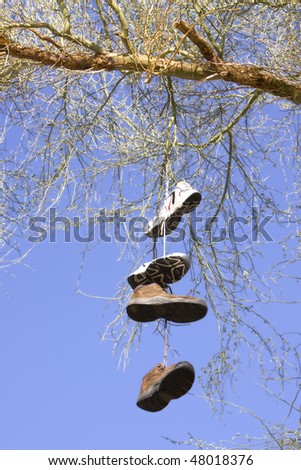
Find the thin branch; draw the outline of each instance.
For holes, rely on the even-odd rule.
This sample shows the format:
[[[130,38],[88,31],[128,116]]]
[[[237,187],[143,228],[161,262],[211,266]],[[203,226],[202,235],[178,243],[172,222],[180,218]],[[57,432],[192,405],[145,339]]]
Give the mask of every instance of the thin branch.
[[[53,45],[60,50],[62,50],[62,45],[59,44],[51,38],[47,36],[45,36],[39,33],[37,30],[33,29],[27,29],[30,31],[34,34],[42,40],[40,41],[44,41],[48,42]]]
[[[110,35],[107,21],[104,14],[102,9],[102,5],[100,0],[96,0],[96,3],[98,10],[99,15],[103,24],[104,30],[107,37],[109,38]]]
[[[10,25],[6,28],[7,30],[18,29],[24,29],[32,31],[32,29],[47,29],[53,33],[55,37],[60,37],[69,41],[79,46],[80,45],[87,49],[88,49],[98,54],[104,53],[104,51],[99,45],[84,38],[73,34],[62,33],[55,28],[51,25],[45,22],[32,22],[30,23],[18,24],[14,23]]]
[[[252,106],[259,98],[262,94],[262,92],[257,90],[257,91],[251,93],[251,96],[246,105],[236,117],[224,128],[219,132],[210,138],[208,142],[204,145],[204,147],[208,147],[210,145],[219,141],[225,133],[229,133],[233,128],[241,119],[250,110]]]
[[[177,110],[174,93],[172,81],[173,80],[169,77],[167,77],[167,88],[171,106],[173,118],[174,118],[174,124],[177,125]]]
[[[63,33],[66,34],[71,34],[71,29],[70,14],[64,1],[62,0],[57,0],[57,2],[63,15],[64,21]]]
[[[233,141],[232,132],[229,130],[225,131],[228,133],[229,137],[229,159],[227,164],[226,177],[223,193],[221,199],[215,212],[210,222],[210,231],[212,225],[214,221],[218,215],[223,205],[225,199],[227,195],[231,180],[232,161],[233,157]]]
[[[272,431],[266,423],[264,419],[257,415],[256,413],[249,409],[243,406],[242,406],[228,401],[224,402],[228,405],[238,409],[243,412],[258,420],[261,424],[266,430],[274,442],[278,445],[279,449],[283,448],[281,441],[278,439],[276,435],[274,435]],[[212,398],[213,397],[206,397],[199,395],[194,394],[196,397],[210,401],[217,402],[221,401],[220,400]]]
[[[116,0],[107,0],[108,5],[114,10],[118,17],[120,22],[121,28],[121,32],[119,35],[127,50],[130,54],[134,54],[134,49],[129,39],[128,32],[128,24],[123,12],[119,5],[114,1]]]

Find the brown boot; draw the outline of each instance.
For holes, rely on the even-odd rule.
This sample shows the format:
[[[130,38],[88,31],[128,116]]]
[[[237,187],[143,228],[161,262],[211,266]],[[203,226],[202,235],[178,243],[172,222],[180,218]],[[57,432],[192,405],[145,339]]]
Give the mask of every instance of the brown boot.
[[[143,377],[141,389],[137,402],[137,406],[144,410],[154,412],[162,410],[172,399],[176,399],[182,396],[188,392],[192,386],[195,376],[194,368],[189,362],[183,361],[166,368],[160,363]]]
[[[163,318],[169,321],[180,323],[188,323],[202,319],[207,314],[207,306],[204,301],[190,296],[179,296],[167,293],[164,288],[157,284],[153,283],[148,285],[141,285],[136,288],[130,301],[126,309],[129,317],[138,322],[148,322]]]

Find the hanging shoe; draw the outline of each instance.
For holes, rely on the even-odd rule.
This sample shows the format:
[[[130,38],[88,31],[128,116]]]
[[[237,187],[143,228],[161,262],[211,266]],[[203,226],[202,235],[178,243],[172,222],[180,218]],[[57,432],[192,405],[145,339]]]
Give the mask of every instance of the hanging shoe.
[[[208,307],[204,301],[190,296],[180,296],[167,293],[163,287],[155,283],[147,285],[141,285],[135,288],[134,292],[131,299],[126,308],[128,316],[133,320],[140,322],[148,322],[163,318],[169,321],[177,323],[190,323],[201,319],[206,315]]]
[[[168,196],[158,214],[155,218],[146,225],[144,232],[149,237],[155,238],[164,236],[164,223],[165,225],[165,233],[166,235],[172,232],[179,224],[183,215],[194,210],[201,201],[201,194],[190,186],[186,181],[179,181],[177,184],[173,192]]]
[[[137,402],[137,406],[144,410],[152,412],[159,411],[166,407],[171,400],[179,398],[188,392],[192,386],[195,378],[194,368],[189,362],[183,361],[166,368],[160,363],[143,377],[141,389]]]
[[[164,285],[173,283],[179,281],[187,272],[190,266],[190,261],[187,255],[180,253],[174,253],[164,257],[158,258],[150,262],[144,264],[127,278],[129,285],[134,289],[139,285],[144,285],[154,283],[164,286]]]

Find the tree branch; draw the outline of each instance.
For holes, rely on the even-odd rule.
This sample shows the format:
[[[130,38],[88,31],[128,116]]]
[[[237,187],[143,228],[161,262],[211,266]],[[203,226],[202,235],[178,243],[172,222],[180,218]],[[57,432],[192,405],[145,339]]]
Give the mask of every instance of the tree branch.
[[[199,16],[200,17],[201,25],[203,30],[207,36],[214,49],[217,51],[219,57],[222,57],[223,53],[223,49],[216,41],[212,35],[209,28],[206,23],[205,19],[205,15],[203,11],[203,5],[202,3],[202,7],[198,4],[197,0],[193,0],[193,5],[195,10]]]
[[[194,26],[187,23],[182,20],[174,23],[174,26],[186,35],[199,49],[204,57],[210,64],[212,71],[218,74],[220,79],[255,88],[268,92],[276,96],[294,101],[297,104],[301,104],[301,85],[293,82],[285,78],[279,77],[268,72],[259,66],[228,63],[225,62],[217,56],[211,46],[200,34],[196,32]]]
[[[35,61],[45,65],[77,71],[89,71],[114,70],[134,72],[148,72],[150,68],[155,74],[193,80],[202,80],[212,75],[212,71],[200,64],[188,63],[177,61],[168,61],[164,59],[151,59],[146,55],[136,55],[134,58],[132,55],[111,53],[93,55],[80,53],[62,54],[46,51],[36,47],[25,47],[15,43],[11,43],[5,46],[6,53],[14,57]],[[168,67],[165,66],[168,62]]]
[[[257,66],[229,63],[206,64],[154,58],[150,58],[146,55],[139,55],[108,53],[91,55],[82,53],[60,54],[48,51],[35,47],[26,47],[11,42],[2,46],[2,51],[14,57],[30,60],[41,63],[45,65],[77,71],[97,71],[106,70],[111,71],[115,70],[133,72],[147,72],[151,70],[154,75],[169,76],[189,80],[206,80],[219,79],[268,92],[278,97],[287,99],[301,105],[301,84],[293,82],[285,78],[274,75]]]
[[[190,25],[183,20],[174,23],[174,26],[189,38],[198,48],[206,60],[210,62],[217,63],[221,63],[222,61],[216,54],[210,44],[198,33],[196,31],[193,25]]]
[[[120,7],[116,2],[115,0],[107,0],[108,5],[114,10],[117,15],[118,16],[121,27],[121,32],[119,35],[126,48],[129,53],[134,53],[134,50],[128,36],[128,24],[126,19]]]
[[[21,29],[32,31],[34,29],[47,29],[52,32],[55,37],[60,37],[75,44],[79,46],[80,45],[87,49],[91,50],[97,54],[104,53],[104,50],[97,44],[88,40],[83,37],[80,37],[73,34],[68,34],[62,33],[55,28],[51,25],[47,23],[43,22],[33,22],[29,23],[25,23],[21,24],[14,23],[8,26],[6,29],[8,32],[16,28]]]
[[[64,24],[63,33],[65,34],[69,34],[71,33],[71,29],[70,14],[64,1],[62,0],[57,0],[57,2],[62,13],[64,20]]]

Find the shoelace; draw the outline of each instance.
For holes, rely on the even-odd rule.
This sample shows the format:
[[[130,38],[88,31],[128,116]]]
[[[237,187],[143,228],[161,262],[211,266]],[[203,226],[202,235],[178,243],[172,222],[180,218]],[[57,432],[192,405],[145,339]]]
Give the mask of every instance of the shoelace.
[[[169,290],[169,293],[172,294],[173,294],[172,290],[170,286],[170,285],[165,284],[165,286],[163,287],[167,293],[167,290]]]
[[[163,365],[165,369],[167,366],[167,362],[168,344],[168,324],[166,319],[165,318],[164,325],[164,352]]]

